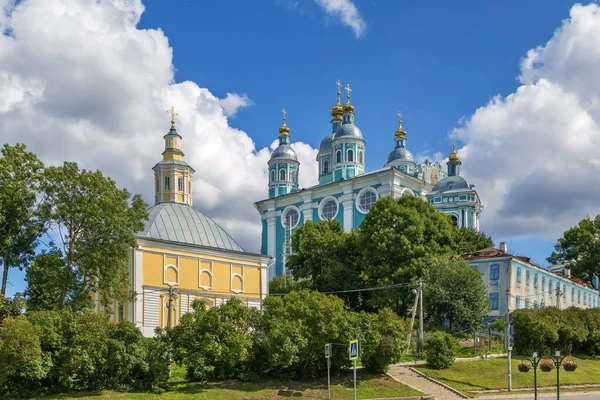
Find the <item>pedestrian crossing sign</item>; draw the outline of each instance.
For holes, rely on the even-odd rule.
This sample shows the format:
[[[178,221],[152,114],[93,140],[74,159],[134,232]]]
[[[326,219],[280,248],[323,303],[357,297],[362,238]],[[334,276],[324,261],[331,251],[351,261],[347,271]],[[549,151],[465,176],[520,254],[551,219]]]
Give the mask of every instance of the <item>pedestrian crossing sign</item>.
[[[325,347],[325,359],[330,358],[330,344],[326,344]]]
[[[358,359],[358,340],[352,340],[350,341],[349,352],[349,360],[354,360]]]

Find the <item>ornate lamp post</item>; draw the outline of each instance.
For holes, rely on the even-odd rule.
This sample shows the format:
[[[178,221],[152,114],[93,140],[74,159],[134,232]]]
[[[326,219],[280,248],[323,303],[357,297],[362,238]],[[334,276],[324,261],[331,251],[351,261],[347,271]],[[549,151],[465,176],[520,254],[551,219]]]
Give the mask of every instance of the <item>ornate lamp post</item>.
[[[560,398],[560,375],[559,373],[562,362],[566,356],[561,357],[560,355],[560,351],[556,351],[555,356],[548,355],[547,358],[548,358],[554,362],[556,368],[557,378],[557,400],[561,399]]]
[[[531,363],[534,370],[534,400],[538,400],[537,393],[537,368],[539,363],[538,354],[537,352],[534,352],[532,356],[532,357],[525,356],[527,357],[527,358],[530,362]]]

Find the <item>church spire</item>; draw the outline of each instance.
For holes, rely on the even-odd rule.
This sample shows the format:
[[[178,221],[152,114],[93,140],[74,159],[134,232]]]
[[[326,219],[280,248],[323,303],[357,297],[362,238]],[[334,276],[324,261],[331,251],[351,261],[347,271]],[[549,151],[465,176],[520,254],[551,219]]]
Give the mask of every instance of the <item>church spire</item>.
[[[289,134],[290,130],[289,128],[286,124],[286,118],[287,112],[284,107],[282,110],[282,124],[280,128],[279,129],[279,139],[280,145],[283,144],[289,144],[290,142]]]
[[[171,117],[171,126],[169,132],[164,136],[165,144],[165,149],[162,154],[163,158],[160,162],[153,167],[155,174],[155,204],[169,202],[183,203],[192,205],[192,177],[195,170],[184,161],[184,154],[181,150],[181,137],[175,127],[175,117],[180,115],[173,106],[166,111]]]
[[[448,168],[448,175],[451,176],[458,176],[459,174],[459,167],[462,163],[460,160],[456,150],[456,133],[454,136],[453,150],[451,154],[449,156],[449,161],[447,162]]]

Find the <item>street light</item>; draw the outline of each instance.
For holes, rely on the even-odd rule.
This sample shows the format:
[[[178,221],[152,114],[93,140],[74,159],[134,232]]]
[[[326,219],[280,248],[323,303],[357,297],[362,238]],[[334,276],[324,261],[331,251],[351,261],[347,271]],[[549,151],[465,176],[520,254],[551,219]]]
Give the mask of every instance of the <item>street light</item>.
[[[530,362],[531,363],[534,370],[534,400],[538,400],[537,393],[537,369],[539,361],[538,358],[538,353],[534,352],[532,356],[533,357],[527,357],[527,358]]]
[[[555,356],[548,355],[550,356],[547,357],[553,361],[556,368],[557,374],[557,400],[561,399],[560,398],[560,377],[559,372],[561,364],[565,357],[564,355],[561,359],[560,352],[561,351],[556,351]]]

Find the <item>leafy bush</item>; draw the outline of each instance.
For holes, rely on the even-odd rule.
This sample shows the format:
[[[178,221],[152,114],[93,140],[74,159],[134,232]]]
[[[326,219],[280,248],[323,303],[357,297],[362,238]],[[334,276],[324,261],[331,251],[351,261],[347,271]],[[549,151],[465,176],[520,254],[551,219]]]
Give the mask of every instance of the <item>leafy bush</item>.
[[[183,315],[179,323],[170,333],[172,339],[175,360],[185,366],[187,380],[200,381],[211,379],[243,378],[247,370],[252,354],[254,324],[258,316],[258,311],[244,307],[238,299],[232,298],[225,304],[207,310],[202,303],[194,303],[194,312]]]
[[[435,332],[428,337],[424,342],[423,351],[428,365],[435,369],[442,369],[449,368],[452,364],[454,360],[454,353],[455,341],[452,336],[443,332]]]
[[[381,310],[376,314],[372,314],[360,313],[360,319],[366,322],[362,325],[360,334],[361,342],[365,344],[361,346],[361,359],[362,363],[368,370],[376,373],[385,372],[392,363],[398,362],[407,345],[406,339],[407,332],[402,322],[394,312],[387,308]]]
[[[43,355],[40,342],[40,330],[29,322],[25,317],[20,316],[16,318],[9,317],[4,320],[0,330],[0,395],[12,398],[33,394],[40,389],[40,382],[47,374],[50,364],[48,358]]]

